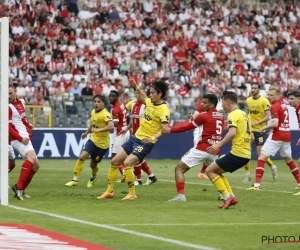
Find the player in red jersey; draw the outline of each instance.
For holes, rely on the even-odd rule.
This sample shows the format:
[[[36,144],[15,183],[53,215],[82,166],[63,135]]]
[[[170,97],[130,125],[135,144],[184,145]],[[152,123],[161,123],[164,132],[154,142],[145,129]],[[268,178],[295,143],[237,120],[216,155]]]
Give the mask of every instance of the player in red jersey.
[[[264,166],[265,162],[270,156],[274,156],[279,151],[280,154],[285,160],[298,184],[298,185],[295,189],[300,190],[300,174],[299,170],[295,164],[292,157],[291,146],[291,137],[289,121],[289,113],[286,105],[280,99],[280,89],[273,89],[268,92],[268,99],[272,105],[270,111],[272,120],[269,124],[261,128],[260,131],[261,133],[268,129],[272,129],[271,133],[270,133],[266,142],[263,146],[260,154],[258,158],[256,172],[256,180],[254,185],[247,190],[259,190],[262,177],[264,173]]]
[[[8,147],[9,156],[8,169],[8,173],[10,173],[15,167],[15,155],[12,145],[11,147],[10,141]]]
[[[22,201],[24,197],[24,191],[30,183],[33,177],[39,168],[39,163],[37,159],[37,156],[31,142],[32,134],[31,129],[34,127],[28,121],[26,117],[25,108],[25,101],[16,97],[16,92],[14,86],[10,84],[9,89],[9,135],[12,147],[19,152],[21,156],[25,159],[24,163],[22,165],[20,175],[17,183],[11,187],[15,193],[15,197]]]
[[[199,114],[195,120],[190,122],[186,125],[180,127],[170,128],[164,128],[162,133],[177,133],[189,131],[198,127],[200,127],[202,132],[201,135],[201,140],[198,140],[197,145],[191,149],[183,156],[178,164],[175,169],[176,186],[178,195],[174,198],[169,201],[187,201],[184,192],[184,186],[185,182],[184,175],[185,172],[203,162],[205,162],[207,166],[216,160],[220,151],[221,150],[217,150],[212,154],[206,152],[206,149],[213,144],[215,144],[222,140],[223,127],[224,121],[224,117],[222,113],[217,111],[216,108],[218,101],[217,95],[211,94],[207,94],[203,96],[203,101],[202,105],[204,113]]]
[[[132,135],[135,135],[136,132],[140,126],[140,123],[144,113],[146,106],[141,97],[138,91],[135,91],[135,94],[136,100],[131,101],[127,103],[125,107],[129,111],[131,111],[131,121],[129,125],[122,128],[122,134],[127,133],[128,130],[132,128]],[[156,182],[157,180],[156,176],[153,173],[145,160],[144,160],[139,164],[134,166],[134,171],[136,178],[135,185],[142,185],[142,179],[141,181],[142,173],[141,169],[142,170],[147,173],[148,177],[147,182],[143,185],[150,185]]]
[[[109,100],[110,102],[113,106],[111,110],[111,113],[114,124],[114,131],[112,140],[113,142],[111,151],[112,155],[111,158],[113,158],[121,148],[122,145],[129,139],[130,135],[129,130],[128,132],[124,134],[120,134],[121,130],[122,132],[122,127],[127,126],[128,122],[129,122],[128,117],[129,119],[128,113],[124,105],[120,102],[119,101],[119,92],[115,90],[112,90],[109,95]],[[122,163],[119,168],[119,169],[122,175],[124,172],[124,167]]]
[[[300,128],[300,92],[292,91],[288,93],[288,98],[290,106],[295,108],[297,118],[298,122],[299,130]],[[297,146],[300,146],[300,139],[299,137],[297,144]],[[295,195],[300,195],[300,191],[294,194]],[[298,160],[299,168],[300,166],[300,157]]]

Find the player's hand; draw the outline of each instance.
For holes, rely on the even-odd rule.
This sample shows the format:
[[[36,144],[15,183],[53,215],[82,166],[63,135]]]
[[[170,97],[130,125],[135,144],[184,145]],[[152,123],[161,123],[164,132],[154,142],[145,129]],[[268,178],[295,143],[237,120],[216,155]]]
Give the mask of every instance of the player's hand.
[[[130,76],[129,81],[133,81],[131,82],[136,86],[138,86],[134,78],[132,76],[131,78]]]
[[[91,131],[95,133],[100,132],[100,129],[98,128],[92,128]]]
[[[260,133],[263,133],[264,129],[265,131],[264,127],[260,129]]]
[[[119,136],[121,136],[119,135],[123,136],[127,133],[128,129],[127,126],[123,126],[125,127],[122,127],[121,131],[116,135]]]
[[[140,141],[143,141],[141,142],[147,144],[152,143],[153,139],[152,141],[152,138],[148,137],[146,138],[144,138]]]
[[[299,138],[296,145],[299,146],[300,146],[300,138]]]
[[[29,122],[29,126],[32,131],[34,128],[34,126],[30,123]]]
[[[83,133],[81,138],[84,139],[86,138],[88,134],[86,133],[87,132]]]
[[[27,145],[29,143],[30,139],[28,138],[23,138],[21,142],[25,145]]]
[[[192,121],[194,120],[193,114],[194,113],[190,112],[188,114],[191,122]]]
[[[167,127],[163,127],[161,132],[164,134],[169,134],[171,129],[172,128]]]
[[[219,148],[218,144],[213,144],[213,145],[207,148],[206,151],[211,154],[218,150],[220,147]]]
[[[255,122],[254,122],[250,125],[253,127],[254,127],[258,124]]]

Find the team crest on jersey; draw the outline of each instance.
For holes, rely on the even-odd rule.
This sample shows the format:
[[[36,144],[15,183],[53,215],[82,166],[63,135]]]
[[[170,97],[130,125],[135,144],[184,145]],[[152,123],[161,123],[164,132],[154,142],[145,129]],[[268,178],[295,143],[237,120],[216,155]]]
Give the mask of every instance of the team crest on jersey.
[[[268,103],[267,108],[269,108],[270,110],[270,105]]]
[[[109,116],[106,117],[110,120],[111,120],[111,117]]]
[[[228,123],[230,126],[232,124],[232,120],[229,120]]]
[[[276,116],[277,115],[274,111],[274,113],[272,113],[272,116]]]
[[[166,116],[166,120],[169,121],[169,116]]]

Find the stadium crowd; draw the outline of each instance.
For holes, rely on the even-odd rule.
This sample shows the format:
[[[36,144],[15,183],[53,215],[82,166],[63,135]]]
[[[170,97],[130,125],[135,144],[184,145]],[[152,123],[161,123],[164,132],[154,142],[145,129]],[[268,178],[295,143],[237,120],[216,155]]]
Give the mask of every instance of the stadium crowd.
[[[201,100],[201,96],[210,91],[219,95],[225,90],[232,90],[239,96],[240,108],[245,109],[245,101],[249,93],[247,85],[256,82],[260,83],[262,89],[268,89],[271,85],[280,89],[285,98],[290,90],[300,90],[300,52],[299,48],[300,36],[300,2],[296,1],[261,3],[249,7],[243,0],[237,2],[233,0],[225,2],[172,0],[163,5],[160,1],[123,0],[119,2],[86,0],[80,11],[76,0],[54,0],[50,1],[40,0],[6,0],[5,5],[1,5],[0,16],[10,16],[10,38],[9,47],[10,63],[10,82],[16,86],[17,95],[24,98],[28,104],[43,105],[45,98],[69,105],[74,105],[75,98],[89,98],[96,94],[102,94],[107,98],[111,90],[118,90],[124,103],[134,99],[134,89],[128,77],[133,77],[142,89],[148,90],[151,83],[157,79],[166,78],[170,86],[167,98],[167,103],[171,112],[171,119],[180,119],[179,105],[186,110],[194,109]]]

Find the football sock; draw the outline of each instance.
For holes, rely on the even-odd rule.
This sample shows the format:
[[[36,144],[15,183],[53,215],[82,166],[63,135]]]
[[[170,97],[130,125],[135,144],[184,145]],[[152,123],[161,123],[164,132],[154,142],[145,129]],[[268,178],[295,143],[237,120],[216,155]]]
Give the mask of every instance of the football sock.
[[[76,180],[77,181],[84,167],[84,161],[77,160],[74,170],[74,175],[73,180]]]
[[[266,161],[266,163],[270,166],[268,167],[272,167],[274,165],[270,158],[269,157]]]
[[[8,163],[8,173],[10,173],[15,167],[15,163],[10,161]]]
[[[183,182],[176,182],[177,193],[180,194],[184,194],[184,189],[185,183]]]
[[[28,186],[30,183],[33,177],[36,173],[36,171],[35,171],[31,168],[28,172],[28,174],[25,181],[24,186],[23,190],[24,189],[25,190]]]
[[[141,168],[142,170],[141,164],[139,164],[135,166],[134,169],[134,173],[136,177],[137,180],[141,180],[142,176],[142,174],[141,176],[142,172]]]
[[[22,165],[18,181],[16,185],[17,188],[21,190],[24,190],[25,188],[27,177],[29,176],[29,172],[30,172],[33,165],[34,164],[29,161],[30,160],[25,160],[25,161]]]
[[[208,166],[207,167],[205,163],[204,162],[200,171],[201,174],[205,174],[206,169]]]
[[[215,186],[218,191],[219,192],[220,192],[225,200],[229,198],[230,196],[230,194],[225,185],[222,177],[218,175],[219,176],[217,176],[212,180],[212,184]]]
[[[154,175],[151,170],[146,161],[143,161],[141,164],[142,170],[147,173],[147,174],[149,177],[153,177]]]
[[[256,174],[256,180],[254,186],[255,187],[259,187],[260,185],[261,180],[264,174],[264,166],[265,162],[263,160],[259,160],[257,161]]]
[[[250,175],[250,160],[245,166],[245,168],[246,174]]]
[[[99,170],[99,166],[97,163],[96,167],[92,168],[91,166],[92,172],[92,178],[95,178],[97,175]]]
[[[125,175],[129,190],[129,194],[131,195],[135,195],[135,188],[134,181],[135,179],[132,167],[125,167]]]
[[[120,166],[119,165],[119,170],[122,176],[124,173],[124,165],[122,162]]]
[[[225,176],[221,176],[221,178],[222,178],[226,188],[230,194],[234,196],[232,189],[229,183],[227,178]]]
[[[118,174],[118,167],[116,166],[112,166],[111,164],[108,174],[108,183],[107,192],[112,193],[114,189],[114,185],[116,181]]]
[[[300,184],[300,175],[299,170],[295,164],[294,161],[292,161],[286,164],[289,166],[289,167],[292,173],[298,184],[299,186]]]

